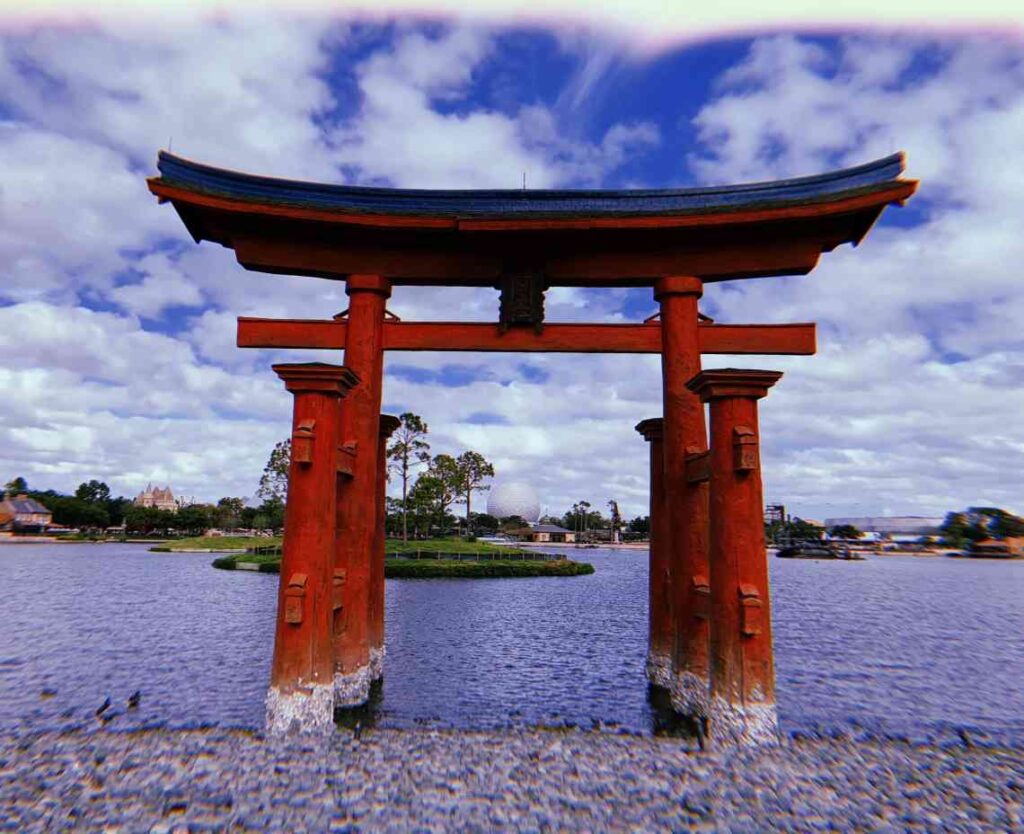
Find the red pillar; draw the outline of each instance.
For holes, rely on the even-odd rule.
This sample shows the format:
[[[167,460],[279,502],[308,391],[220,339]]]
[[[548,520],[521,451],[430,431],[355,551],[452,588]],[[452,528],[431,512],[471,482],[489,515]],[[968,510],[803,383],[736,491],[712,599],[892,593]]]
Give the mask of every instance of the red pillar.
[[[671,610],[662,615],[670,617],[675,638],[671,659],[659,659],[662,668],[668,668],[673,707],[680,713],[698,719],[706,717],[708,702],[708,649],[709,633],[706,611],[708,564],[708,491],[706,482],[687,479],[686,457],[707,450],[704,410],[701,400],[686,387],[686,382],[701,370],[698,322],[698,301],[703,291],[703,283],[695,277],[665,277],[655,283],[655,295],[661,309],[664,432],[664,475],[666,534],[666,559]]]
[[[371,679],[370,658],[371,632],[371,579],[378,515],[379,444],[383,362],[383,330],[385,303],[390,294],[390,283],[379,275],[349,275],[346,289],[350,300],[345,352],[345,365],[358,376],[361,382],[350,394],[342,418],[339,439],[341,446],[355,451],[351,479],[341,488],[337,507],[337,544],[335,564],[341,604],[335,615],[334,632],[334,671],[335,705],[339,707],[358,705],[368,700]]]
[[[767,556],[764,535],[763,500],[760,469],[757,402],[783,374],[772,371],[727,369],[701,372],[687,386],[710,405],[711,441],[710,507],[711,511],[711,646],[712,662],[710,736],[719,740],[743,744],[771,743],[777,740],[778,729],[775,699]]]
[[[665,667],[665,658],[672,658],[675,631],[671,616],[671,604],[666,555],[667,537],[665,527],[666,519],[664,511],[664,485],[663,418],[650,418],[637,424],[636,429],[650,444],[650,488],[649,603],[649,647],[647,665],[647,674],[650,681],[658,686],[669,687],[671,682],[670,667]]]
[[[273,369],[294,395],[292,444],[271,684],[267,701],[267,728],[273,734],[295,729],[302,731],[333,730],[332,580],[335,542],[335,513],[338,478],[336,448],[342,398],[359,380],[345,367],[312,363],[274,365]]]
[[[387,441],[400,424],[399,418],[389,415],[381,415],[379,419],[377,505],[377,516],[371,576],[370,614],[371,628],[370,651],[369,655],[371,680],[382,678],[385,653],[384,630],[385,588],[385,534],[387,467]]]

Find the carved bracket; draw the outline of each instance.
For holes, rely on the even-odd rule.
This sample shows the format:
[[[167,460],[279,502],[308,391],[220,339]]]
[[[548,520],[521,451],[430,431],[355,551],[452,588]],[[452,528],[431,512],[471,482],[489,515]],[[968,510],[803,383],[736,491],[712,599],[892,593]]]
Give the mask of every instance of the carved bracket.
[[[758,449],[758,442],[756,433],[751,428],[744,426],[736,426],[733,430],[734,471],[745,472],[757,469]]]
[[[341,445],[337,449],[337,461],[336,466],[338,474],[348,478],[353,477],[354,471],[354,466],[357,450],[357,442],[351,441]]]
[[[685,475],[687,484],[694,484],[709,481],[711,476],[710,463],[710,450],[700,451],[693,451],[687,448],[687,453],[685,457]]]
[[[544,319],[544,294],[548,287],[540,270],[534,269],[524,269],[508,272],[502,277],[497,287],[500,291],[499,332],[503,334],[511,327],[532,326],[538,335],[542,332]]]

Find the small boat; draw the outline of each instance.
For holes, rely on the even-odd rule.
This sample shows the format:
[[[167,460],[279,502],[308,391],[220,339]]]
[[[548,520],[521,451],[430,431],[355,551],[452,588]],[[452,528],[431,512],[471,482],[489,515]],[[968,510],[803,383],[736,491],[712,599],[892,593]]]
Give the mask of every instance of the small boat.
[[[813,559],[856,560],[862,560],[866,558],[861,554],[851,550],[848,546],[819,540],[806,540],[793,542],[780,548],[776,554],[778,558]]]

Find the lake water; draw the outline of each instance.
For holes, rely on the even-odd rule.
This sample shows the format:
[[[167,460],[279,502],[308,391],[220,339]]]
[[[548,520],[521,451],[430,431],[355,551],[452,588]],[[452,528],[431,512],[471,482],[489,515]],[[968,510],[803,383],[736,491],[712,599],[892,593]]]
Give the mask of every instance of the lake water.
[[[157,554],[135,545],[0,545],[0,730],[99,725],[93,713],[109,696],[110,729],[149,726],[191,727],[206,724],[260,728],[272,647],[277,575],[212,570],[210,554]],[[771,560],[779,714],[786,731],[857,731],[944,741],[966,727],[981,741],[1024,745],[1024,562],[970,561],[936,557],[873,557],[864,562]],[[603,725],[650,733],[662,727],[667,715],[650,701],[643,671],[646,647],[647,553],[634,551],[578,550],[598,571],[585,577],[487,580],[387,580],[387,661],[384,681],[361,720],[383,726]],[[140,707],[126,710],[127,698],[140,689]]]

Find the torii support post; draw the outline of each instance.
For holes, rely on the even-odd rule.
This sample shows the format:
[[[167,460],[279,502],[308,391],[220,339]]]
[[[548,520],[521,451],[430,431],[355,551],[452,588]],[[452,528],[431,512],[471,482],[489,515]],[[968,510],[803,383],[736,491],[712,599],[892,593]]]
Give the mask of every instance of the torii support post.
[[[710,736],[719,741],[749,745],[775,743],[778,737],[767,559],[764,534],[762,485],[760,469],[757,403],[783,374],[774,371],[725,369],[701,372],[687,386],[710,405],[711,443],[710,485],[711,643],[712,662]]]
[[[649,575],[649,646],[646,670],[651,684],[669,689],[671,682],[670,667],[666,668],[665,658],[672,658],[675,630],[673,621],[666,553],[667,540],[664,486],[663,418],[650,418],[639,423],[635,428],[650,444]]]
[[[336,531],[335,510],[338,479],[336,444],[342,399],[359,380],[348,368],[312,362],[308,364],[280,364],[272,367],[294,396],[292,445],[271,683],[267,700],[267,730],[273,734],[296,730],[303,732],[325,732],[333,730],[332,580]]]
[[[377,520],[376,525],[376,534],[371,571],[370,619],[371,623],[370,648],[370,668],[371,680],[382,678],[385,653],[384,630],[385,590],[385,531],[386,509],[387,459],[387,441],[400,424],[399,418],[391,415],[381,415],[379,421]]]
[[[377,544],[378,503],[382,498],[379,476],[380,413],[382,394],[383,353],[383,328],[386,302],[391,288],[388,280],[378,275],[349,275],[345,291],[350,296],[344,357],[346,364],[362,381],[351,393],[343,413],[338,441],[343,449],[355,451],[351,480],[340,489],[337,504],[337,542],[335,566],[342,589],[342,603],[334,622],[334,690],[336,707],[355,706],[367,702],[372,675],[370,659],[371,631],[372,564]]]
[[[699,398],[687,388],[686,382],[700,371],[701,354],[698,301],[703,292],[703,281],[694,277],[665,277],[655,283],[655,297],[661,309],[664,430],[664,484],[666,527],[666,560],[674,635],[672,656],[655,660],[661,664],[660,674],[667,676],[674,709],[685,716],[700,721],[708,716],[709,666],[708,654],[709,632],[706,614],[706,590],[708,582],[708,514],[707,483],[687,478],[687,455],[698,455],[707,449],[704,408]]]

